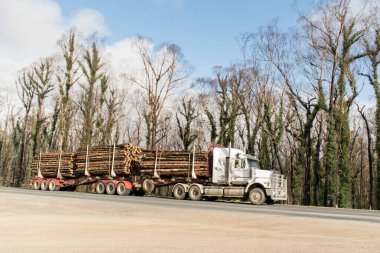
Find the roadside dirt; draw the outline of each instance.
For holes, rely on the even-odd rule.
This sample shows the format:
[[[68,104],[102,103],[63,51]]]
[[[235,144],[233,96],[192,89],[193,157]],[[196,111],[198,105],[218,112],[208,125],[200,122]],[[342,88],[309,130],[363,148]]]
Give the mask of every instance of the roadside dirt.
[[[380,252],[380,224],[365,222],[353,222],[289,217],[283,216],[234,213],[192,209],[182,209],[170,207],[156,207],[152,205],[139,206],[128,203],[127,199],[120,202],[107,202],[95,200],[57,198],[50,196],[40,196],[4,193],[0,193],[0,253],[11,252],[118,252],[223,252]]]

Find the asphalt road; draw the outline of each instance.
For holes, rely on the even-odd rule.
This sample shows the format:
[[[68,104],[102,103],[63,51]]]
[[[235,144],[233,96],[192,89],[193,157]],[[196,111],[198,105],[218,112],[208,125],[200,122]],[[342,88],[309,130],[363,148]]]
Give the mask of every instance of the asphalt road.
[[[280,204],[255,206],[248,203],[242,203],[219,201],[202,201],[180,200],[165,198],[131,196],[103,195],[89,193],[57,191],[57,192],[42,191],[5,187],[0,187],[0,193],[17,194],[49,197],[54,198],[93,200],[105,203],[105,205],[110,202],[128,205],[133,205],[137,208],[157,208],[162,207],[181,210],[203,210],[223,212],[231,214],[236,213],[236,215],[244,215],[244,213],[272,216],[277,219],[282,216],[287,217],[296,217],[327,220],[338,220],[360,222],[380,223],[380,211],[376,210],[359,210],[318,207],[312,207],[285,205]]]
[[[380,244],[380,212],[376,211],[310,207],[281,205],[270,205],[254,206],[248,203],[196,201],[149,197],[103,195],[75,192],[47,192],[24,189],[0,187],[0,253],[49,252],[89,252],[93,253],[116,252],[179,252],[184,253],[219,252],[284,252],[301,253],[305,252],[318,253],[379,252]]]

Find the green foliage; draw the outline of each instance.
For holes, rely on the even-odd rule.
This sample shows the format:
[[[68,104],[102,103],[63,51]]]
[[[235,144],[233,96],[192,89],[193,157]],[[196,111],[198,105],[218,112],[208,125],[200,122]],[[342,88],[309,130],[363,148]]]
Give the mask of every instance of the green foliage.
[[[324,177],[325,179],[324,206],[335,206],[337,199],[337,172],[338,168],[337,159],[338,146],[336,138],[335,125],[335,120],[333,116],[330,116],[328,120],[327,133],[327,148],[325,158],[326,173]]]
[[[340,150],[339,169],[340,167],[339,174],[340,183],[339,186],[339,201],[338,203],[340,207],[348,208],[352,208],[352,180],[352,176],[350,160],[350,135],[348,119],[348,115],[344,114],[343,117],[341,136],[341,145]]]
[[[269,148],[269,137],[266,133],[262,133],[261,137],[261,141],[259,149],[259,153],[260,167],[265,169],[268,170],[272,169],[272,161]]]
[[[298,205],[300,205],[302,202],[302,178],[304,173],[304,169],[302,164],[298,164],[294,166],[293,165],[291,176],[291,187],[290,192],[291,204]]]

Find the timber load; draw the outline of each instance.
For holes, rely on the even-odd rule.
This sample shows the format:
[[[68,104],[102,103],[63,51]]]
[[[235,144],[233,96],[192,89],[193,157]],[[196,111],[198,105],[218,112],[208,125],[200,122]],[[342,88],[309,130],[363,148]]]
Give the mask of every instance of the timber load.
[[[159,177],[192,177],[193,156],[193,152],[179,151],[160,151],[143,150],[141,160],[138,167],[140,173],[144,175],[148,175],[153,176],[155,169]],[[194,152],[194,169],[195,175],[199,178],[206,178],[209,176],[207,162],[207,152]]]
[[[129,144],[119,144],[121,145],[97,146],[88,148],[84,147],[79,148],[77,153],[76,164],[76,173],[78,176],[85,175],[86,167],[87,163],[87,172],[91,175],[101,176],[108,175],[112,175],[112,167],[114,173],[118,176],[130,175],[132,171],[137,165],[141,158],[141,151],[140,147]]]
[[[38,155],[33,158],[32,167],[32,171],[36,176],[38,172],[38,168],[40,168],[41,173],[43,177],[50,178],[54,178],[59,177],[58,172],[58,168],[62,177],[70,178],[75,177],[75,163],[76,153],[70,152],[61,152],[63,153],[55,152],[49,153],[42,153]]]

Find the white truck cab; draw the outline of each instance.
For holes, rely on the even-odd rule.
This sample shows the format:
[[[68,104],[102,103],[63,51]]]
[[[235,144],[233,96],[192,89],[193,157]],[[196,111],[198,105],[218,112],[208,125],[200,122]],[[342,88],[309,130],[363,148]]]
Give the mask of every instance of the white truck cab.
[[[207,184],[194,183],[192,184],[176,184],[173,189],[173,194],[175,198],[180,199],[186,198],[186,192],[191,200],[199,200],[203,197],[212,198],[218,197],[235,198],[248,198],[252,204],[256,204],[271,203],[275,201],[287,199],[287,181],[283,175],[275,171],[261,169],[258,159],[250,155],[245,154],[245,152],[241,150],[233,148],[214,148],[212,151],[212,160],[208,162],[211,169],[211,182]]]

